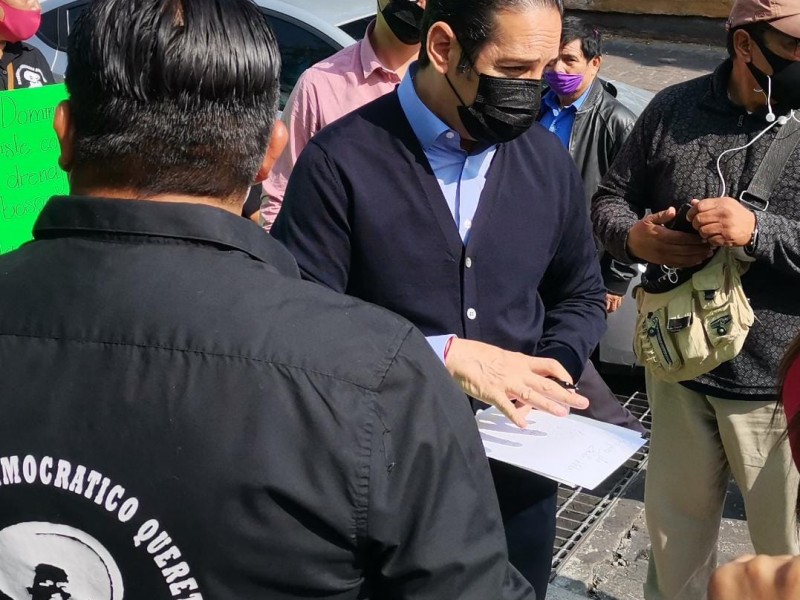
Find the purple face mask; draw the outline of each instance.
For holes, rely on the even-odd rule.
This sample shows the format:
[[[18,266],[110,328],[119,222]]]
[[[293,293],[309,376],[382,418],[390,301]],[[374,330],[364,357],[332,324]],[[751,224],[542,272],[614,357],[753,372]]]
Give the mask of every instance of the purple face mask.
[[[561,73],[554,71],[546,71],[543,76],[546,82],[556,95],[560,96],[564,96],[572,94],[578,90],[583,82],[584,78],[584,74],[575,74]]]

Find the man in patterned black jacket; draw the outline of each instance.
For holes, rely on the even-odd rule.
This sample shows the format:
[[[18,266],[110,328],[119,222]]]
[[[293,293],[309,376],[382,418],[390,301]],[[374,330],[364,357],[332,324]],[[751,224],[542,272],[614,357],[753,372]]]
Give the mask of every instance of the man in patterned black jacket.
[[[799,554],[793,511],[798,481],[785,436],[785,422],[776,416],[777,366],[789,342],[800,328],[800,299],[791,291],[800,289],[800,149],[795,148],[774,190],[767,210],[755,210],[735,199],[747,188],[781,126],[779,117],[800,108],[798,73],[800,56],[800,0],[772,0],[766,10],[763,0],[736,0],[729,23],[729,58],[712,74],[665,90],[648,106],[593,200],[592,215],[595,231],[609,252],[621,261],[650,263],[650,268],[691,267],[702,263],[716,246],[737,247],[742,258],[754,261],[741,281],[757,317],[739,356],[695,380],[671,385],[648,376],[648,391],[654,418],[646,492],[647,521],[653,545],[645,597],[649,600],[669,598],[704,598],[709,575],[716,562],[716,540],[729,476],[732,472],[743,493],[752,541],[758,554]],[[697,233],[682,233],[662,227],[676,215],[676,208],[687,202],[695,204],[687,216]],[[774,126],[755,140],[773,122]]]

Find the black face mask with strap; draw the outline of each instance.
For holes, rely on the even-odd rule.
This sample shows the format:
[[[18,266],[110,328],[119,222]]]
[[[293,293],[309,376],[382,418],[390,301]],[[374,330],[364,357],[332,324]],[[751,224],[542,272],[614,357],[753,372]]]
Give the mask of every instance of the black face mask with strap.
[[[391,0],[381,12],[381,13],[389,28],[401,43],[408,45],[420,44],[420,38],[421,24],[424,11],[415,0]]]
[[[781,113],[787,113],[792,110],[800,110],[800,61],[788,59],[778,55],[768,48],[761,37],[751,36],[769,64],[773,71],[772,76],[768,75],[755,66],[752,62],[748,63],[748,67],[770,102],[774,103],[773,110],[777,109]]]
[[[477,72],[471,59],[467,58],[471,68],[479,77],[477,94],[473,104],[466,105],[448,75],[444,75],[448,83],[461,104],[457,109],[460,118],[468,134],[479,143],[491,145],[510,141],[521,135],[535,123],[540,108],[542,83],[540,79],[523,79],[494,77]]]

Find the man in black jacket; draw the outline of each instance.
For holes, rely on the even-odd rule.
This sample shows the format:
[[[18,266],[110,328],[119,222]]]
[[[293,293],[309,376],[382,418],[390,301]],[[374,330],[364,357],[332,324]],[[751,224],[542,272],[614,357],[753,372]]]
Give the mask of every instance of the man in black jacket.
[[[602,62],[602,37],[598,29],[576,20],[566,19],[563,27],[559,58],[544,75],[550,88],[543,98],[543,106],[539,116],[539,122],[558,137],[570,153],[581,174],[589,202],[628,136],[636,121],[636,116],[616,98],[617,90],[613,85],[600,79],[598,75]],[[638,273],[635,267],[615,260],[609,253],[603,253],[601,260],[601,270],[608,294],[606,302],[608,313],[616,312],[622,302],[630,281]]]
[[[55,81],[49,66],[40,51],[24,42],[35,34],[39,27],[41,16],[41,9],[38,0],[0,0],[0,91],[44,86]]]
[[[636,116],[615,98],[616,90],[612,85],[599,79],[598,74],[602,60],[602,41],[600,32],[595,28],[574,19],[567,19],[562,30],[560,56],[543,75],[550,88],[543,97],[543,106],[539,116],[539,122],[558,137],[580,170],[586,191],[588,203],[635,123]],[[589,360],[579,382],[582,392],[590,401],[590,406],[579,413],[592,418],[641,432],[646,430],[635,416],[621,404]],[[606,289],[606,309],[608,313],[616,312],[622,302],[630,281],[637,273],[636,268],[615,260],[601,249],[601,272]]]
[[[35,240],[0,259],[0,596],[18,597],[25,586],[75,598],[208,599],[392,598],[403,599],[533,599],[531,588],[508,563],[501,517],[470,406],[415,328],[387,311],[301,281],[293,258],[255,224],[239,217],[249,185],[264,178],[281,145],[270,132],[277,112],[279,56],[276,40],[256,6],[247,0],[96,0],[71,34],[66,83],[71,98],[57,110],[55,126],[62,145],[61,165],[70,171],[71,197],[51,199],[35,225]]]

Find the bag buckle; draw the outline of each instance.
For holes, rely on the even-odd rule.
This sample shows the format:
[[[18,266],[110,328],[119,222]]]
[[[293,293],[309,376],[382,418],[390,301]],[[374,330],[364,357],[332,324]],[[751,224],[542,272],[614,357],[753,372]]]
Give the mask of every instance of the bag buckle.
[[[739,200],[740,202],[745,205],[756,211],[765,212],[768,208],[770,203],[769,200],[764,200],[749,190],[745,190],[740,193]]]

